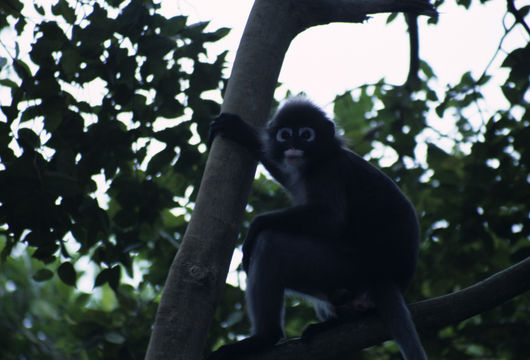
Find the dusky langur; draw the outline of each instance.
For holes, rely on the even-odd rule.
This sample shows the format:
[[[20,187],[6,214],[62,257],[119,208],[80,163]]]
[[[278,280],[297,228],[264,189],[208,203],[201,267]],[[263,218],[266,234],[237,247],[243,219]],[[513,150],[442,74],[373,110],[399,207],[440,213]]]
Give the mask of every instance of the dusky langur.
[[[304,98],[293,98],[282,106],[265,129],[257,129],[233,114],[223,113],[213,120],[210,129],[210,142],[219,135],[238,143],[252,153],[290,194],[293,202],[291,207],[259,215],[251,223],[243,248],[243,267],[248,276],[246,294],[248,311],[252,325],[251,336],[241,341],[223,346],[210,355],[209,359],[237,359],[275,344],[283,337],[283,320],[284,292],[292,291],[314,299],[317,315],[324,322],[308,326],[301,338],[306,339],[348,318],[349,310],[360,311],[374,307],[383,319],[397,343],[404,358],[408,360],[425,360],[426,356],[402,294],[412,279],[418,258],[419,226],[414,208],[395,183],[381,171],[359,156],[346,148],[336,133],[334,124],[319,107]]]

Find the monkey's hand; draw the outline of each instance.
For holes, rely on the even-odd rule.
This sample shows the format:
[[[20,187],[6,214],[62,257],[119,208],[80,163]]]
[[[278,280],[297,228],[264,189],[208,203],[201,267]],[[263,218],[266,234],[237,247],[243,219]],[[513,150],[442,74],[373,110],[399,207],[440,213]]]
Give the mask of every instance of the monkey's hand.
[[[322,322],[308,325],[303,331],[301,336],[302,340],[312,340],[317,335],[327,331],[343,324],[354,322],[370,316],[374,316],[377,312],[374,308],[364,310],[360,310],[346,305],[335,307],[336,317],[331,318]]]
[[[238,115],[227,113],[222,113],[213,119],[210,125],[208,143],[208,147],[210,147],[214,139],[218,134],[233,141],[244,147],[255,155],[261,150],[261,143],[257,132],[253,127],[242,120]]]
[[[256,239],[260,232],[266,228],[266,216],[260,215],[255,218],[250,225],[248,233],[243,245],[242,252],[243,250],[243,257],[242,261],[244,272],[248,272],[250,262],[252,253],[255,243]]]
[[[277,334],[272,336],[252,336],[235,343],[224,345],[207,357],[207,360],[229,360],[244,359],[251,353],[258,352],[274,345],[280,338],[282,334]]]
[[[221,113],[211,121],[209,130],[208,139],[208,147],[210,147],[214,139],[217,135],[225,136],[230,138],[230,133],[238,132],[234,130],[242,120],[238,115],[227,113]],[[228,136],[226,135],[228,132]]]
[[[304,329],[301,336],[302,340],[309,341],[313,339],[317,335],[327,331],[336,327],[344,323],[346,323],[340,318],[336,317],[324,321],[319,323],[310,324]]]

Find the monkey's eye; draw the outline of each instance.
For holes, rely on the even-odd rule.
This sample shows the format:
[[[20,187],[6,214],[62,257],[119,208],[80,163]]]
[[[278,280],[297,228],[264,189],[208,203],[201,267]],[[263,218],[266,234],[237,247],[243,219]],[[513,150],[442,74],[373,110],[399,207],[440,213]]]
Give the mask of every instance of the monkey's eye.
[[[307,142],[310,142],[314,140],[315,138],[315,133],[314,129],[307,127],[303,127],[298,130],[298,136]]]
[[[279,129],[276,135],[276,140],[280,142],[284,142],[288,140],[293,134],[293,133],[292,129],[288,128],[282,128],[280,129]]]

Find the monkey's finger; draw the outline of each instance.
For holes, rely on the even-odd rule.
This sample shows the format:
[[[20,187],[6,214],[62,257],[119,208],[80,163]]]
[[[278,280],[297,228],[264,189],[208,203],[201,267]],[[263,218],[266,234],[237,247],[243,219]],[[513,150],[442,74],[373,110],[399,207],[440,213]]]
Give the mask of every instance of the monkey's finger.
[[[219,131],[218,126],[215,122],[216,121],[215,119],[211,122],[208,133],[207,147],[210,149],[214,139],[218,134]]]
[[[222,135],[225,129],[229,128],[234,127],[234,124],[240,121],[240,117],[237,115],[229,113],[222,113],[217,116],[211,121],[208,135],[208,139],[207,144],[208,148],[211,148],[211,146],[215,137],[220,134]]]
[[[223,131],[225,127],[225,122],[224,122],[222,117],[220,116],[224,114],[221,114],[212,120],[210,124],[208,135],[208,138],[207,145],[210,149],[214,139],[217,135],[222,134]]]

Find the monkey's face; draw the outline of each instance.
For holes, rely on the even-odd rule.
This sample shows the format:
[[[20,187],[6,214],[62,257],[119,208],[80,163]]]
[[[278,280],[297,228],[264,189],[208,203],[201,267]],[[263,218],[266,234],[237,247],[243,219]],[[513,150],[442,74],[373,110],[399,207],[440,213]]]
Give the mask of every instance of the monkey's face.
[[[316,132],[312,127],[304,126],[288,126],[284,127],[280,127],[275,130],[274,141],[275,154],[278,160],[283,160],[286,164],[297,167],[304,165],[316,140]]]
[[[267,147],[272,158],[276,161],[291,166],[297,167],[318,165],[327,155],[329,149],[336,147],[334,125],[318,107],[311,105],[306,102],[291,102],[281,107],[269,124],[267,130],[268,136]]]

